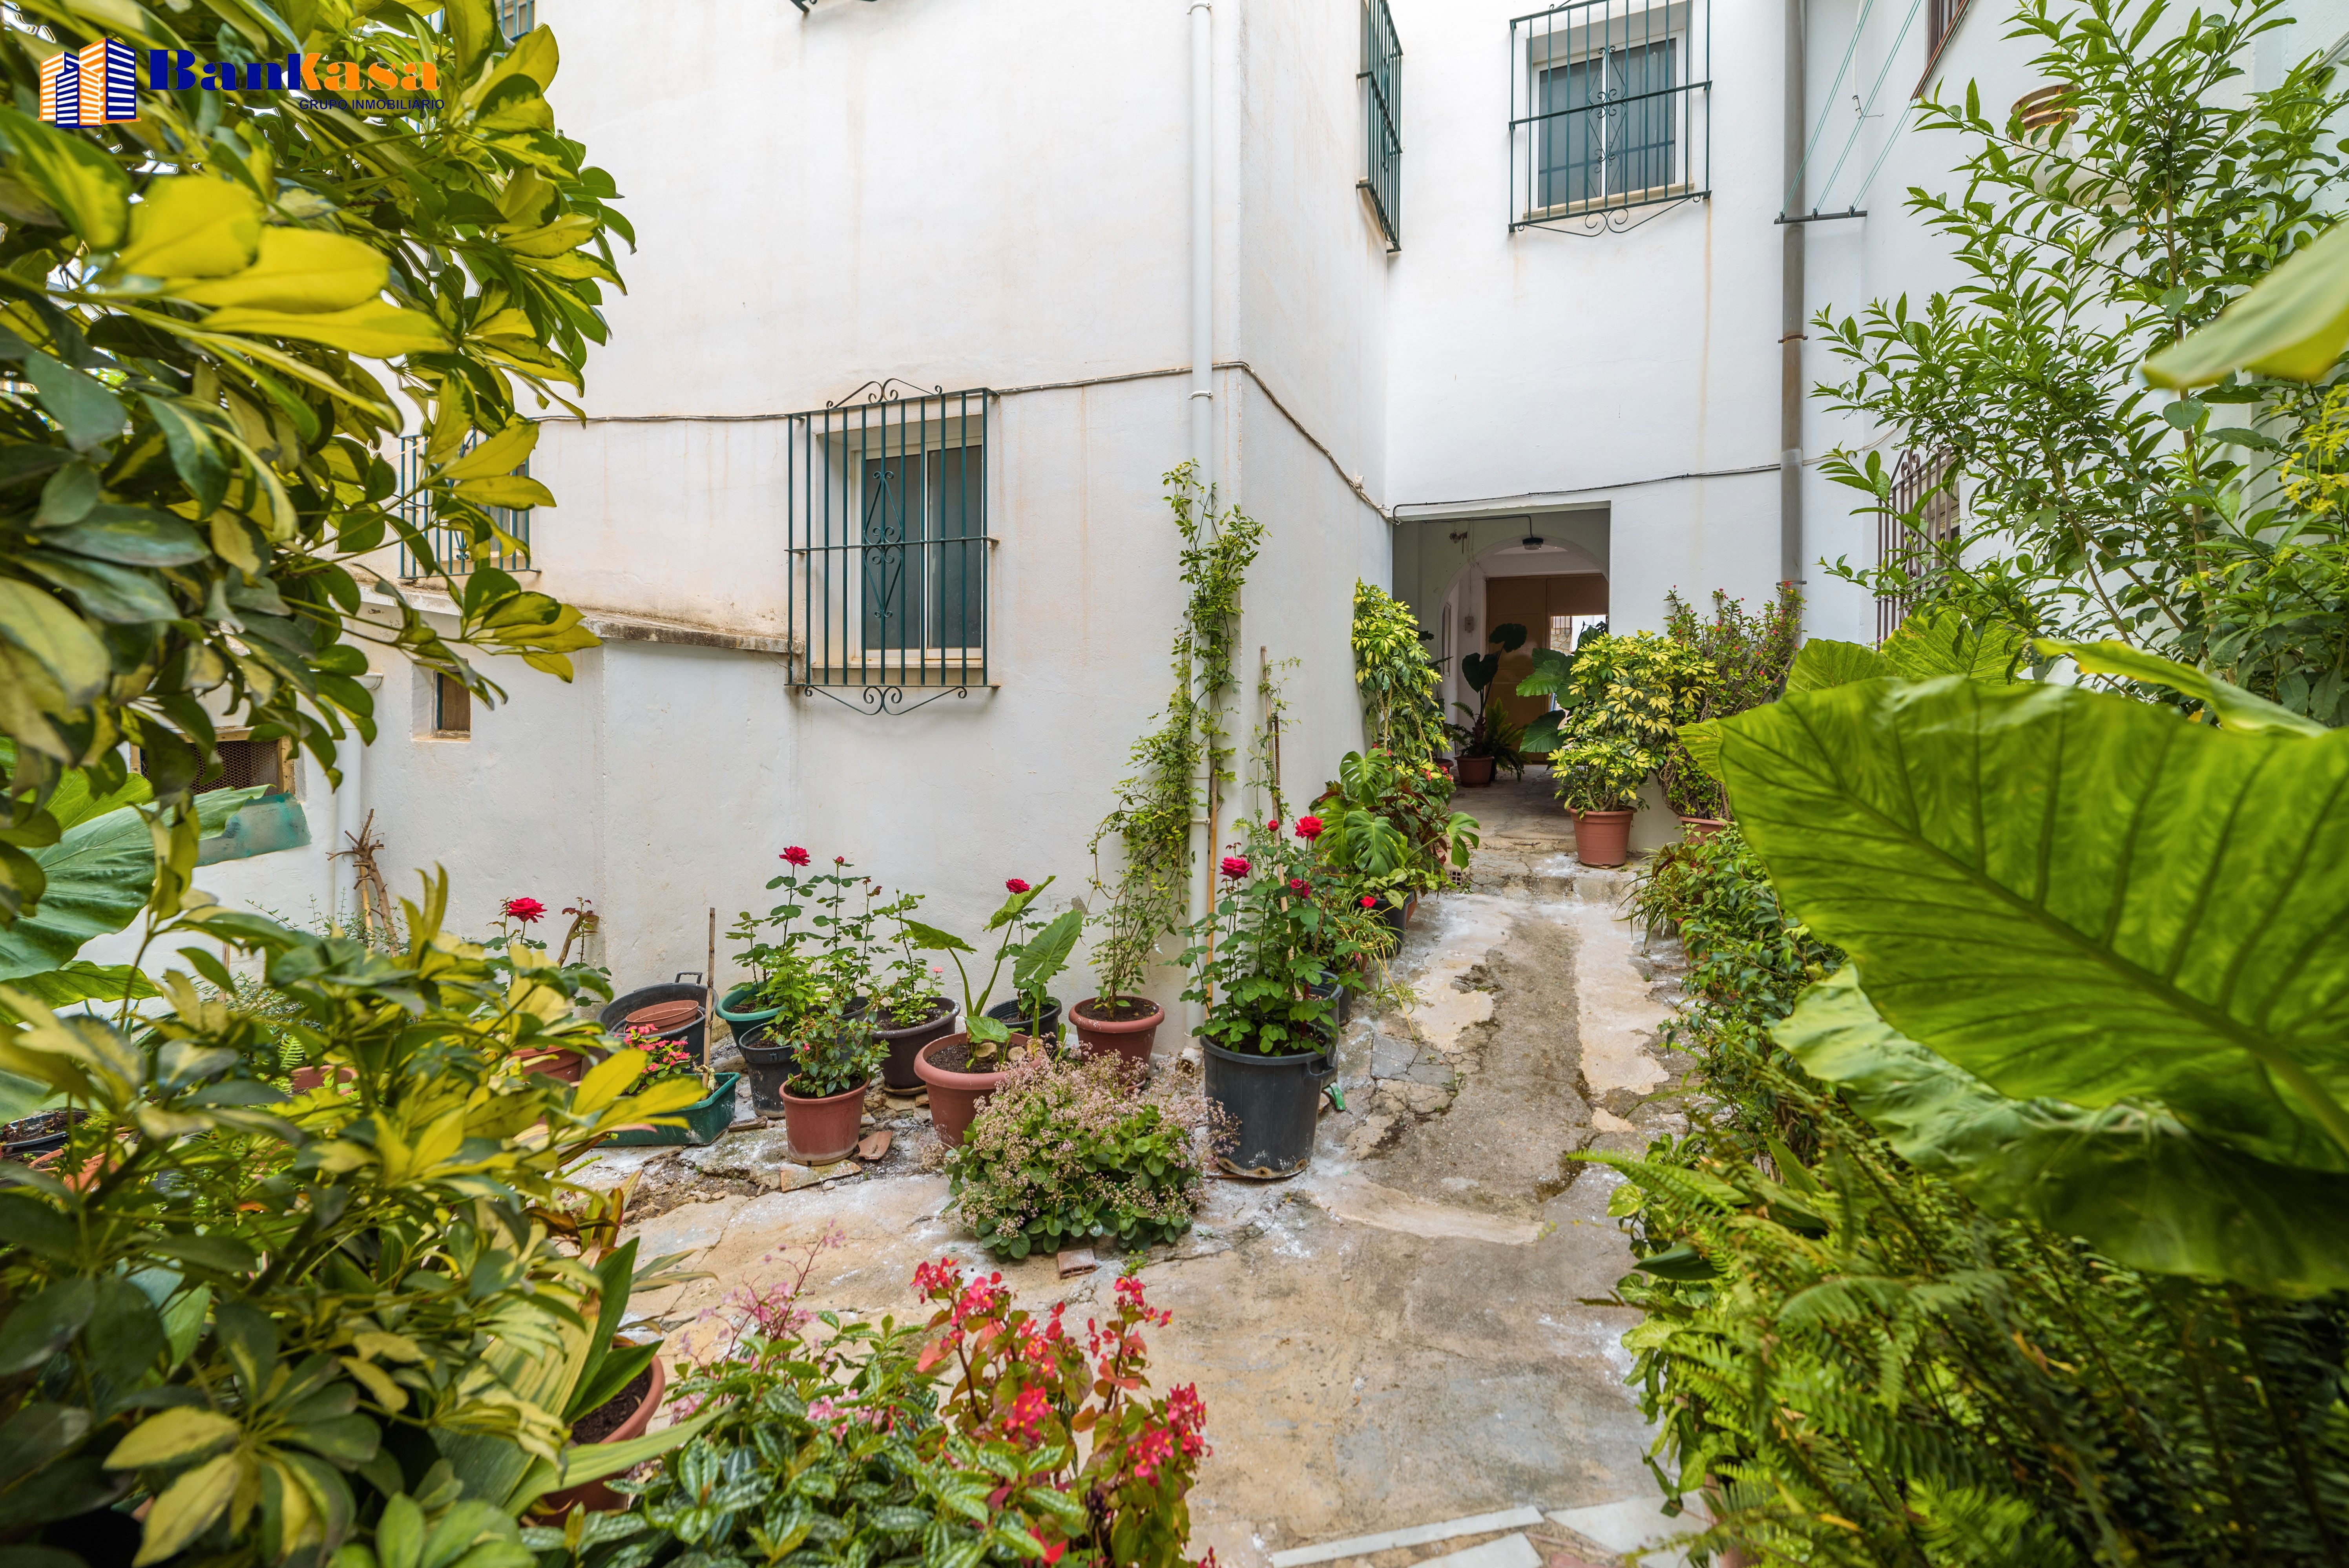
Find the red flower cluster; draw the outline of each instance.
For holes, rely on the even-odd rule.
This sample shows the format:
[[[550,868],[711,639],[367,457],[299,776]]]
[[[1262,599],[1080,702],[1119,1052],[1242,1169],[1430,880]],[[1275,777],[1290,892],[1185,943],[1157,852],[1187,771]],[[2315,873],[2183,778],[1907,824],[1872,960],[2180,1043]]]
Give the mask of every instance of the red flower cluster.
[[[1251,863],[1246,857],[1237,856],[1227,856],[1221,860],[1221,870],[1226,877],[1235,878],[1247,876],[1251,868]]]
[[[1030,891],[1031,884],[1019,877],[1007,878],[1005,885],[1008,891],[1015,896]]]
[[[1019,1455],[1020,1474],[1004,1473],[988,1506],[1020,1513],[1045,1562],[1104,1560],[1109,1541],[1129,1542],[1140,1560],[1170,1562],[1181,1547],[1181,1501],[1208,1449],[1203,1435],[1206,1412],[1195,1385],[1153,1398],[1141,1327],[1171,1322],[1171,1314],[1148,1306],[1143,1282],[1128,1275],[1115,1282],[1115,1316],[1088,1324],[1081,1346],[1063,1327],[1064,1303],[1042,1318],[1014,1307],[999,1272],[967,1282],[959,1266],[944,1259],[917,1267],[914,1288],[937,1309],[927,1324],[933,1337],[919,1361],[924,1370],[954,1357],[961,1376],[948,1374],[938,1416],[968,1437],[1006,1443]],[[1013,1499],[1042,1486],[1086,1501],[1090,1521],[1071,1531],[1066,1520],[1027,1513]],[[1090,1434],[1089,1451],[1080,1457],[1079,1434]]]
[[[804,867],[811,863],[811,856],[805,848],[795,846],[788,847],[781,853],[780,857],[793,867]]]
[[[525,897],[516,897],[505,900],[502,908],[502,914],[527,925],[543,917],[546,907],[540,900]]]
[[[1295,826],[1296,836],[1309,842],[1318,837],[1324,826],[1318,815],[1309,815],[1299,817]]]

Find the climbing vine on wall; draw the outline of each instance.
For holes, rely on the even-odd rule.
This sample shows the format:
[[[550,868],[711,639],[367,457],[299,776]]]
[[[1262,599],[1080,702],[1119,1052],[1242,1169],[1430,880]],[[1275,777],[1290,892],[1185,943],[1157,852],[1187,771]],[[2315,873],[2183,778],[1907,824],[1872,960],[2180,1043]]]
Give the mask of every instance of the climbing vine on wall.
[[[1104,840],[1117,839],[1124,861],[1112,885],[1095,876],[1094,888],[1110,900],[1101,915],[1095,957],[1105,1000],[1129,996],[1138,985],[1158,938],[1184,923],[1191,864],[1189,833],[1195,810],[1203,804],[1213,813],[1225,784],[1234,782],[1231,748],[1220,706],[1234,686],[1240,592],[1263,537],[1263,526],[1234,507],[1216,514],[1212,493],[1200,483],[1195,464],[1186,462],[1164,475],[1168,503],[1183,541],[1179,567],[1189,594],[1172,652],[1175,688],[1155,727],[1137,741],[1130,755],[1135,772],[1120,784],[1116,805],[1100,825],[1089,846],[1097,857]]]
[[[1367,744],[1415,763],[1425,761],[1445,749],[1443,707],[1436,694],[1441,674],[1426,650],[1419,624],[1410,607],[1377,586],[1357,580],[1350,635],[1358,688],[1363,704]]]

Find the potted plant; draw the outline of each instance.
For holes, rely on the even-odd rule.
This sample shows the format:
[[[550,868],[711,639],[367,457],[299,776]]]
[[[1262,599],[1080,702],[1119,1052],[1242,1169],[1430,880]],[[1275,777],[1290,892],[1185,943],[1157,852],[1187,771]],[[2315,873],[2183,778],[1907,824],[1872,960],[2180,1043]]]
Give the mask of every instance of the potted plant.
[[[790,846],[779,854],[789,869],[766,883],[768,890],[785,889],[785,899],[762,918],[743,910],[728,934],[740,944],[736,960],[751,972],[751,979],[730,989],[716,1007],[719,1017],[728,1023],[737,1044],[747,1052],[762,1044],[769,1032],[823,1004],[826,998],[825,976],[817,955],[800,950],[811,933],[799,929],[798,921],[820,888],[839,878],[828,874],[800,875],[812,859],[804,846]]]
[[[1452,870],[1465,867],[1481,836],[1475,818],[1449,809],[1454,784],[1431,763],[1407,763],[1381,750],[1349,753],[1315,805],[1315,814],[1299,819],[1298,831],[1313,846],[1317,860],[1346,880],[1356,898],[1371,896],[1399,937],[1419,894],[1444,887]]]
[[[1164,1014],[1158,1003],[1135,993],[1159,935],[1155,914],[1140,899],[1112,897],[1093,922],[1098,933],[1092,949],[1101,988],[1098,994],[1077,1002],[1070,1013],[1083,1055],[1115,1057],[1143,1075],[1149,1074],[1155,1034]]]
[[[1488,641],[1498,652],[1468,655],[1462,659],[1462,673],[1478,700],[1475,710],[1464,702],[1454,705],[1472,720],[1467,727],[1447,722],[1446,728],[1454,742],[1456,777],[1463,786],[1490,785],[1496,768],[1506,769],[1513,777],[1522,777],[1525,761],[1522,750],[1525,731],[1503,709],[1493,706],[1493,687],[1503,657],[1522,648],[1529,637],[1525,625],[1506,623],[1492,629]]]
[[[1587,867],[1621,866],[1628,857],[1628,832],[1640,805],[1640,788],[1655,766],[1654,755],[1620,736],[1600,734],[1572,739],[1551,753],[1553,784],[1560,802],[1574,818],[1578,858]]]
[[[1776,700],[1783,691],[1800,642],[1802,593],[1794,583],[1781,583],[1775,600],[1757,614],[1747,614],[1743,602],[1716,588],[1709,622],[1674,591],[1666,594],[1667,636],[1694,650],[1708,668],[1710,678],[1697,684],[1682,726],[1731,716]],[[1663,751],[1657,777],[1667,802],[1680,818],[1684,839],[1699,843],[1721,830],[1731,815],[1724,785],[1699,766],[1678,731]]]
[[[805,1015],[795,1026],[790,1038],[791,1065],[781,1085],[780,1097],[792,1151],[803,1162],[813,1166],[845,1158],[854,1149],[860,1135],[865,1094],[885,1052],[868,1018],[827,1010]]]
[[[1206,1098],[1228,1119],[1230,1131],[1215,1150],[1220,1164],[1238,1174],[1265,1177],[1293,1176],[1309,1161],[1318,1106],[1333,1067],[1335,996],[1320,990],[1333,976],[1339,987],[1360,989],[1359,950],[1334,929],[1314,883],[1330,873],[1313,864],[1309,839],[1282,832],[1277,820],[1251,830],[1219,864],[1223,891],[1211,913],[1190,929],[1191,945],[1183,957],[1194,978],[1183,999],[1204,1002],[1207,1014],[1199,1033],[1205,1056]]]
[[[963,956],[978,950],[957,936],[916,920],[902,921],[907,940],[918,950],[945,952],[956,965],[963,991],[964,1031],[947,1034],[920,1048],[915,1057],[916,1073],[929,1089],[931,1117],[943,1143],[957,1146],[981,1102],[1001,1084],[1014,1053],[1032,1053],[1040,1047],[1035,1036],[1013,1033],[1006,1021],[990,1012],[988,1002],[1006,961],[1018,950],[1024,964],[1027,948],[1040,939],[1020,940],[1029,909],[1053,879],[1049,877],[1044,884],[1032,886],[1016,877],[1007,882],[1009,896],[990,917],[984,929],[1002,932],[985,986],[975,992]],[[1082,918],[1071,909],[1043,935],[1065,929],[1065,939],[1055,937],[1063,961]],[[1050,955],[1040,949],[1038,962]]]
[[[547,943],[528,935],[528,928],[545,915],[546,906],[536,898],[520,895],[502,900],[495,931],[481,946],[490,971],[507,982],[509,1002],[523,1002],[532,992],[548,990],[561,998],[560,1013],[569,1017],[572,1006],[593,997],[608,1002],[612,994],[607,972],[596,965],[568,963],[569,938],[561,958],[547,957]],[[516,1059],[525,1071],[544,1075],[564,1083],[578,1084],[589,1061],[585,1054],[572,1047],[533,1048],[526,1044],[517,1050]],[[309,1088],[323,1081],[323,1073],[314,1075]]]
[[[952,1031],[957,1012],[955,999],[937,991],[943,970],[926,963],[914,944],[905,917],[921,901],[918,895],[906,895],[881,912],[897,920],[896,956],[873,978],[866,1012],[885,1052],[880,1073],[885,1087],[900,1092],[918,1090],[923,1085],[913,1064],[919,1050]]]
[[[1016,935],[1007,950],[1013,960],[1013,997],[988,1010],[990,1016],[1032,1038],[1057,1044],[1061,1036],[1062,1002],[1049,995],[1049,982],[1062,970],[1081,929],[1082,914],[1072,909],[1046,926],[1033,914],[1032,906],[1011,922]],[[1006,882],[1007,892],[1016,895],[1030,891],[1030,885],[1018,877]]]

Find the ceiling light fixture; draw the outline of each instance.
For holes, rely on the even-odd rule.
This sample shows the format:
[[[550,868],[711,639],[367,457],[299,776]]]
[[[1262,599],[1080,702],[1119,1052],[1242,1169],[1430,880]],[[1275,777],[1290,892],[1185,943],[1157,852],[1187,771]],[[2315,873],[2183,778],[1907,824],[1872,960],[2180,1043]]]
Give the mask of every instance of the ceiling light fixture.
[[[1539,550],[1545,543],[1544,537],[1537,535],[1528,535],[1523,538],[1521,542],[1525,549],[1529,553]]]

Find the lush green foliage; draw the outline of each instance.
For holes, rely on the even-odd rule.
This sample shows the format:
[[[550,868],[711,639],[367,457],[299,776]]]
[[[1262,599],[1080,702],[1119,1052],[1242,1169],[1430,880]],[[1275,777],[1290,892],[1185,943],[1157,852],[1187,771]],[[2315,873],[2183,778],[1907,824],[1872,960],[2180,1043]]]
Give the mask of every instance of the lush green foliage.
[[[406,948],[392,954],[201,903],[151,926],[147,944],[176,939],[194,975],[171,971],[153,1017],[57,1016],[20,992],[1,988],[0,1070],[41,1083],[86,1117],[48,1170],[18,1172],[0,1199],[0,1411],[9,1459],[0,1469],[0,1530],[61,1532],[63,1546],[82,1539],[77,1516],[149,1494],[138,1563],[265,1563],[321,1558],[402,1520],[456,1518],[463,1543],[513,1531],[511,1515],[544,1490],[639,1461],[659,1447],[616,1445],[584,1459],[564,1449],[574,1397],[599,1386],[629,1278],[553,1245],[551,1232],[583,1238],[561,1170],[611,1129],[691,1102],[698,1086],[671,1084],[624,1099],[645,1061],[639,1051],[615,1051],[573,1088],[523,1069],[521,1056],[599,1044],[562,971],[525,947],[502,962],[440,931],[445,882],[405,910]],[[325,1072],[326,1086],[294,1097],[252,1071],[261,1041],[289,1038]],[[248,1010],[213,945],[260,957],[285,1009]],[[445,1456],[476,1511],[455,1515],[435,1454]],[[473,1568],[523,1568],[518,1549]]]
[[[1570,655],[1542,649],[1532,675],[1518,684],[1521,695],[1554,695],[1562,706],[1529,730],[1527,745],[1552,753],[1552,783],[1560,801],[1575,811],[1635,809],[1640,784],[1665,763],[1678,744],[1677,727],[1698,720],[1702,694],[1713,679],[1712,666],[1697,647],[1649,631],[1624,636],[1601,632],[1586,635]]]
[[[1024,1002],[1023,1017],[1031,1023],[1040,1018],[1049,981],[1064,965],[1081,929],[1082,914],[1068,910],[1046,926],[1030,909],[1055,878],[1032,886],[1017,877],[1007,881],[1008,898],[990,917],[984,929],[1002,932],[986,983],[975,991],[962,956],[977,950],[959,938],[922,922],[902,919],[904,936],[916,950],[946,952],[956,965],[964,993],[963,1016],[969,1037],[971,1070],[990,1071],[1001,1059],[1012,1032],[1002,1021],[987,1016],[987,1009],[1007,959],[1013,962],[1013,987]]]
[[[1377,586],[1357,580],[1350,636],[1358,690],[1363,704],[1365,745],[1415,763],[1432,761],[1446,744],[1445,724],[1438,692],[1442,675],[1424,646],[1427,639],[1409,607]]]
[[[2349,854],[2349,735],[2297,720],[2259,728],[2192,722],[2172,709],[2075,687],[1947,678],[1921,685],[1870,680],[1800,692],[1723,724],[1723,758],[1745,829],[1786,904],[1857,962],[1857,990],[1789,1026],[1826,1054],[1806,1061],[1842,1076],[1919,1044],[1957,1071],[1921,1078],[1912,1064],[1869,1093],[1905,1092],[1911,1133],[1958,1162],[1990,1161],[1977,1197],[2064,1223],[2136,1267],[2228,1276],[2263,1290],[2300,1293],[2349,1286],[2328,1222],[2306,1217],[2349,1196],[2349,1047],[2336,1019],[2349,971],[2349,886],[2311,871]],[[2173,668],[2178,684],[2208,678]]]
[[[884,919],[901,920],[921,903],[919,896],[905,894],[883,903],[877,883],[856,873],[844,857],[835,857],[831,870],[801,872],[813,859],[803,847],[792,846],[779,853],[788,869],[767,882],[768,890],[782,889],[784,899],[762,917],[743,910],[728,933],[741,945],[736,958],[753,976],[738,1011],[779,1011],[784,1026],[815,1012],[843,1009],[852,997],[874,995],[911,963],[909,951],[890,962],[877,923]]]
[[[1300,825],[1274,820],[1250,826],[1219,863],[1221,892],[1210,914],[1193,927],[1183,960],[1192,977],[1182,999],[1203,1002],[1208,1010],[1199,1035],[1224,1049],[1282,1055],[1327,1050],[1334,1039],[1335,994],[1316,989],[1330,982],[1359,991],[1368,985],[1364,969],[1376,956],[1330,908],[1330,898],[1376,898],[1354,892],[1359,883],[1316,862],[1313,836]]]
[[[1202,809],[1213,819],[1225,784],[1233,781],[1233,755],[1222,707],[1236,687],[1235,663],[1242,587],[1263,539],[1263,525],[1232,507],[1219,513],[1188,462],[1164,475],[1168,503],[1183,541],[1179,573],[1189,592],[1171,657],[1176,684],[1157,726],[1135,742],[1129,760],[1137,771],[1119,785],[1117,804],[1097,828],[1087,847],[1097,858],[1104,839],[1117,838],[1123,856],[1113,884],[1104,884],[1096,869],[1092,886],[1103,898],[1092,950],[1104,1001],[1133,996],[1161,939],[1185,925],[1193,866],[1191,823]]]
[[[1040,1562],[1082,1568],[1174,1568],[1189,1529],[1185,1495],[1206,1448],[1200,1432],[1205,1410],[1191,1386],[1152,1398],[1141,1327],[1169,1320],[1146,1305],[1139,1280],[1120,1279],[1114,1316],[1088,1325],[1085,1345],[1063,1326],[1060,1307],[1044,1318],[1013,1308],[999,1274],[968,1281],[945,1260],[916,1270],[915,1288],[938,1308],[924,1329],[840,1322],[797,1306],[812,1251],[794,1277],[729,1298],[728,1314],[740,1318],[724,1355],[691,1370],[677,1391],[708,1428],[647,1480],[616,1483],[641,1499],[626,1514],[570,1516],[561,1527],[528,1532],[528,1544],[569,1568],[649,1568],[671,1563],[711,1568],[898,1563],[962,1565]]]
[[[1775,700],[1783,689],[1801,639],[1801,590],[1793,583],[1780,584],[1775,601],[1757,614],[1747,614],[1742,602],[1715,588],[1710,621],[1672,591],[1666,594],[1667,636],[1696,650],[1711,672],[1693,695],[1691,723],[1744,711]],[[1694,762],[1676,733],[1657,775],[1671,809],[1685,817],[1726,817],[1729,806],[1721,783]]]
[[[1164,1103],[1164,1095],[1137,1098],[1129,1071],[1117,1058],[1055,1059],[1039,1057],[1016,1064],[1007,1082],[983,1105],[962,1142],[943,1156],[957,1208],[986,1247],[1013,1259],[1104,1241],[1129,1251],[1174,1239],[1188,1230],[1201,1184],[1201,1160],[1190,1129],[1206,1115],[1201,1105]]]
[[[2014,12],[2014,32],[2040,46],[2028,79],[2065,85],[2059,121],[2038,131],[1978,103],[1924,105],[1918,124],[1963,139],[1958,193],[1911,192],[1909,207],[1950,244],[1966,280],[1912,311],[1905,298],[1839,321],[1822,310],[1814,327],[1852,373],[1821,394],[1917,455],[1950,454],[1943,489],[1963,495],[1964,526],[1942,544],[1927,537],[1927,495],[1907,514],[1923,565],[1837,568],[1878,588],[1957,606],[1971,619],[2082,640],[2112,639],[2175,657],[2333,725],[2349,718],[2349,537],[2339,511],[2244,466],[2271,452],[2304,474],[2329,479],[2341,472],[2342,410],[2322,389],[2278,380],[2235,380],[2191,397],[2148,389],[2136,374],[2140,361],[2207,321],[2326,227],[2344,173],[2334,120],[2345,99],[2320,56],[2287,67],[2271,88],[2246,90],[2247,64],[2291,18],[2283,0],[2229,0],[2185,17],[2157,0],[2033,1]],[[1877,451],[1832,456],[1829,473],[1886,504],[1893,477]]]
[[[2337,1296],[2312,1305],[2266,1301],[2224,1287],[2133,1272],[2033,1223],[1989,1217],[1955,1188],[1893,1157],[1846,1103],[1771,1046],[1767,1031],[1839,955],[1784,919],[1756,859],[1734,830],[1661,854],[1638,897],[1650,920],[1678,925],[1692,962],[1673,1041],[1700,1063],[1689,1135],[1659,1141],[1643,1159],[1605,1157],[1629,1179],[1609,1207],[1629,1223],[1640,1266],[1619,1288],[1648,1316],[1627,1338],[1645,1409],[1663,1428],[1652,1454],[1674,1503],[1703,1509],[1702,1552],[1739,1547],[1757,1565],[1861,1564],[1904,1568],[2062,1568],[2067,1564],[2330,1563],[2349,1542],[2349,1426],[2343,1417],[2349,1317]]]
[[[1407,894],[1444,887],[1454,869],[1464,868],[1481,838],[1475,818],[1449,808],[1456,788],[1454,779],[1427,763],[1410,763],[1386,752],[1350,753],[1340,761],[1340,774],[1315,801],[1311,840],[1319,864],[1342,878],[1349,890],[1400,901]]]
[[[791,1094],[805,1098],[827,1097],[862,1089],[870,1084],[886,1053],[869,1016],[845,1017],[834,1009],[807,1013],[770,1038],[770,1044],[787,1044],[792,1053],[786,1087]]]
[[[37,902],[44,880],[26,851],[55,840],[57,826],[39,810],[67,768],[87,765],[101,794],[122,783],[121,742],[135,742],[170,814],[181,814],[222,722],[251,724],[256,739],[293,735],[328,768],[347,728],[375,734],[361,643],[396,649],[492,699],[503,694],[466,659],[465,649],[511,653],[568,678],[567,652],[594,645],[576,614],[485,563],[453,583],[460,628],[446,638],[397,594],[363,607],[360,559],[398,542],[435,574],[460,572],[400,511],[412,499],[487,556],[505,546],[492,509],[554,504],[542,486],[516,473],[537,436],[516,395],[578,385],[588,341],[604,339],[600,288],[617,284],[607,234],[629,237],[610,179],[556,131],[543,93],[556,73],[556,45],[545,27],[506,47],[487,0],[432,7],[325,5],[298,0],[280,16],[258,5],[180,14],[132,5],[33,5],[0,38],[0,61],[21,105],[33,101],[41,57],[105,33],[139,49],[193,45],[238,60],[302,52],[427,64],[440,82],[439,108],[407,116],[362,114],[298,92],[205,88],[141,92],[136,122],[64,130],[0,108],[7,221],[0,244],[0,355],[15,370],[0,404],[0,729],[12,742],[0,844],[0,925]],[[420,486],[408,493],[378,449],[403,420],[373,365],[384,365],[428,432]],[[182,814],[169,847],[170,873],[184,886],[199,828]],[[182,38],[191,15],[215,32]]]

